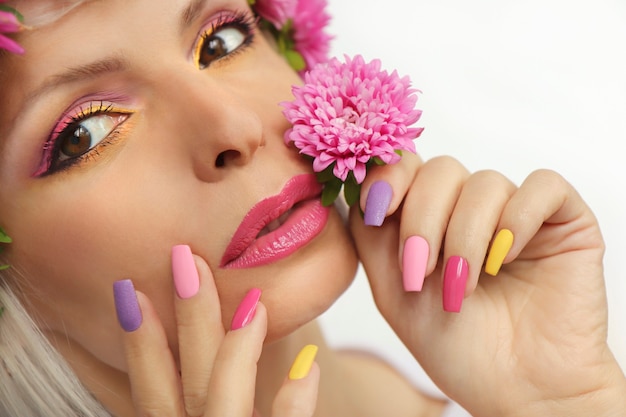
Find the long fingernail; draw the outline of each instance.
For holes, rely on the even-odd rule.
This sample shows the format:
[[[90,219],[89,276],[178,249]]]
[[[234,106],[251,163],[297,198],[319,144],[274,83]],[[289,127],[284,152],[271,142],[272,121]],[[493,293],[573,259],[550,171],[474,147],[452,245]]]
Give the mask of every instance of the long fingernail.
[[[370,226],[381,226],[383,223],[390,205],[393,194],[392,186],[388,182],[380,180],[373,183],[370,188],[367,196],[364,215],[364,224]]]
[[[446,312],[460,312],[464,297],[467,279],[469,270],[467,260],[459,256],[453,256],[448,259],[444,273],[443,292],[443,307]]]
[[[257,288],[250,289],[237,308],[231,322],[231,330],[236,330],[244,327],[251,322],[254,317],[256,310],[256,308],[261,296],[261,290]]]
[[[493,242],[486,261],[485,272],[493,276],[497,275],[502,265],[504,260],[512,246],[514,238],[513,233],[507,229],[502,229],[497,234]]]
[[[126,332],[132,332],[138,329],[142,323],[142,314],[137,299],[136,293],[132,282],[129,278],[115,282],[113,288],[116,311],[119,324]]]
[[[172,257],[172,273],[176,291],[179,297],[183,299],[187,299],[196,295],[199,289],[199,276],[190,247],[186,245],[177,245],[172,247],[171,255]]]
[[[405,291],[421,291],[423,286],[429,254],[429,246],[427,241],[423,238],[419,236],[410,236],[405,242],[402,259],[403,265],[403,283]]]
[[[306,345],[298,354],[293,363],[290,369],[288,376],[289,380],[296,380],[305,378],[309,373],[315,359],[318,349],[317,345]]]

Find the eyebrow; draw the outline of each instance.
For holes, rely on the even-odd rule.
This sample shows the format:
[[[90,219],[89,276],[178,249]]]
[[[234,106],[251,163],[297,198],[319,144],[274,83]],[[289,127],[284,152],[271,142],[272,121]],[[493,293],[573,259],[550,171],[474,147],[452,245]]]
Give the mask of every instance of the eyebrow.
[[[70,68],[63,72],[46,78],[40,85],[27,95],[25,102],[28,103],[56,88],[62,85],[69,84],[79,81],[93,78],[106,73],[117,72],[121,72],[129,68],[129,62],[120,56],[111,56],[85,65]]]
[[[88,64],[70,68],[60,73],[47,78],[26,97],[25,102],[29,103],[41,96],[63,85],[94,78],[103,74],[117,72],[122,72],[128,69],[130,65],[126,59],[119,55],[114,55]],[[179,22],[180,30],[182,31],[197,19],[207,0],[193,0],[181,11]]]
[[[207,0],[193,0],[183,11],[180,16],[180,28],[181,32],[187,27],[193,23],[199,16],[201,11],[204,7]]]

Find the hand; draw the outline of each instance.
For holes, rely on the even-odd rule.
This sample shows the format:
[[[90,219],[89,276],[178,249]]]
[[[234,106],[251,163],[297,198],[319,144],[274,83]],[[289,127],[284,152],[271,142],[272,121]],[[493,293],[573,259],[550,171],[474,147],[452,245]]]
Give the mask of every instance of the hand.
[[[519,188],[496,172],[481,172],[471,175],[455,160],[443,156],[423,164],[418,158],[406,154],[399,166],[385,166],[369,173],[363,188],[362,208],[371,185],[382,178],[392,185],[393,195],[382,227],[367,227],[357,211],[351,213],[350,223],[360,258],[368,275],[376,302],[382,314],[439,387],[476,416],[492,416],[603,415],[626,415],[624,377],[607,345],[607,311],[602,263],[604,244],[596,219],[578,194],[561,176],[549,171],[536,171]],[[483,273],[483,264],[494,236],[503,229],[512,231],[513,241],[509,251],[505,244],[491,269],[495,272],[504,264],[495,277]],[[425,275],[422,292],[405,292],[403,280],[417,289]],[[447,310],[458,310],[465,296],[460,314],[443,311],[441,298],[446,298]],[[410,236],[419,236],[413,248],[404,244]],[[444,265],[455,263],[444,281]],[[455,289],[461,292],[455,299]]]
[[[234,317],[230,332],[225,332],[222,323],[219,299],[209,267],[201,258],[192,255],[187,246],[176,246],[173,251],[173,270],[178,295],[174,295],[179,351],[176,359],[168,345],[162,325],[149,299],[139,291],[135,292],[130,281],[119,281],[115,287],[118,316],[125,331],[124,339],[126,358],[133,399],[138,416],[165,417],[189,416],[260,417],[254,406],[257,362],[260,356],[267,328],[267,316],[265,308],[259,300],[260,290],[251,290],[240,305]],[[319,380],[319,369],[314,361],[308,374],[286,379],[274,400],[272,417],[308,417],[314,414]],[[309,365],[313,358],[309,356]]]

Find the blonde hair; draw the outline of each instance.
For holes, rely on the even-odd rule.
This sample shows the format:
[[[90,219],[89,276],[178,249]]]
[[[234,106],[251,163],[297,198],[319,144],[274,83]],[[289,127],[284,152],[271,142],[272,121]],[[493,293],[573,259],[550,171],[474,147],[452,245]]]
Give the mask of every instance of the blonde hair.
[[[16,274],[11,269],[0,272],[0,306],[4,307],[0,320],[0,417],[39,417],[44,416],[83,417],[112,417],[102,405],[98,403],[79,380],[65,360],[53,347],[37,327],[8,284],[9,277],[14,278]]]

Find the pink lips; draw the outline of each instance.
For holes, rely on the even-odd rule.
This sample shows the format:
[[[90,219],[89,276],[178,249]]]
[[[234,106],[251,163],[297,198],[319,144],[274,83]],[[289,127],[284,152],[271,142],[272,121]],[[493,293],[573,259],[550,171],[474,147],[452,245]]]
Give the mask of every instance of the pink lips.
[[[330,208],[323,206],[318,198],[323,188],[317,181],[314,174],[301,174],[290,179],[279,194],[262,200],[255,205],[245,216],[226,249],[221,261],[221,267],[228,268],[246,268],[268,264],[287,257],[314,239],[324,228],[328,219]]]

